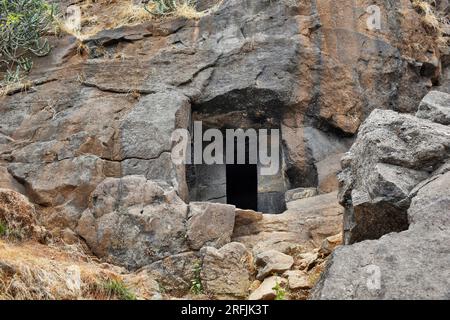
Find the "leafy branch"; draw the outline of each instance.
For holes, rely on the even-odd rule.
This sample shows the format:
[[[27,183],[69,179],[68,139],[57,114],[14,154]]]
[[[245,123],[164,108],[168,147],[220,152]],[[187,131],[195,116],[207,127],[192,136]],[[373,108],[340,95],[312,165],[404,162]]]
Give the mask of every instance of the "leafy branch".
[[[0,0],[0,69],[6,72],[4,82],[16,82],[20,79],[22,72],[29,72],[33,65],[31,56],[44,56],[48,54],[51,49],[47,39],[42,37],[52,29],[55,11],[54,6],[50,5],[42,0]]]

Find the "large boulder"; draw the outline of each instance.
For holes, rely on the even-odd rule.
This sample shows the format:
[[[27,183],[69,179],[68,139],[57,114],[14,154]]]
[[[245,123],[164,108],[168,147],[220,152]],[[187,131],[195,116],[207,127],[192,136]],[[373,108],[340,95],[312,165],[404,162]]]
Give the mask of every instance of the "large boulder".
[[[345,215],[345,242],[349,245],[337,248],[332,255],[322,276],[312,294],[312,299],[448,299],[450,290],[450,272],[448,266],[450,255],[448,248],[450,235],[450,127],[422,119],[389,111],[375,110],[362,127],[358,138],[350,153],[343,161],[341,199],[346,208]]]
[[[235,206],[229,205],[210,203],[190,203],[187,225],[187,239],[192,250],[199,250],[204,246],[210,246],[219,248],[230,242],[235,222]]]
[[[284,272],[288,270],[292,267],[294,263],[294,259],[290,256],[282,253],[275,250],[268,250],[270,251],[263,252],[257,255],[255,263],[258,270],[257,279],[262,280],[268,276],[275,274],[279,274]]]
[[[78,220],[81,214],[81,209],[86,207],[90,194],[103,179],[110,173],[113,175],[115,170],[117,175],[119,171],[114,163],[104,161],[96,156],[87,155],[83,156],[70,158],[48,163],[42,162],[36,163],[32,162],[28,163],[14,163],[9,165],[8,170],[11,172],[15,179],[22,182],[27,181],[26,186],[26,193],[33,202],[39,206],[41,212],[46,212],[42,215],[44,223],[53,229],[75,228]],[[40,146],[34,146],[38,151],[46,147]]]
[[[427,94],[419,105],[419,109],[416,115],[417,117],[430,120],[445,125],[450,125],[450,94],[442,92],[436,91],[432,91]]]
[[[250,253],[243,244],[232,242],[219,249],[212,247],[205,247],[201,250],[202,260],[202,267],[200,275],[202,284],[207,292],[219,297],[226,297],[243,298],[247,296],[250,285],[250,281],[252,266],[252,257]]]
[[[198,252],[185,252],[162,259],[142,268],[142,271],[147,273],[156,279],[162,291],[173,296],[182,296],[188,293],[196,276],[195,269],[201,259]]]
[[[187,205],[180,199],[172,187],[148,180],[144,177],[138,176],[130,176],[119,179],[110,178],[101,183],[91,195],[89,207],[82,215],[78,222],[77,231],[96,255],[108,261],[131,268],[138,268],[168,257],[172,255],[188,251],[186,236]]]
[[[349,246],[340,247],[333,253],[326,270],[318,284],[314,289],[311,298],[318,299],[449,299],[450,285],[450,270],[448,266],[450,255],[448,248],[450,241],[450,170],[445,173],[437,176],[422,187],[414,198],[408,212],[408,217],[411,222],[409,230],[399,233],[393,233],[383,236],[380,240],[366,241]]]
[[[407,211],[411,202],[410,193],[416,185],[430,177],[431,173],[444,163],[450,156],[449,152],[450,144],[450,127],[412,116],[389,111],[375,110],[361,128],[358,138],[347,155],[342,159],[343,171],[340,175],[341,188],[340,193],[340,202],[345,207],[344,222],[344,235],[345,243],[349,244],[369,239],[377,239],[388,233],[406,230],[408,226]]]

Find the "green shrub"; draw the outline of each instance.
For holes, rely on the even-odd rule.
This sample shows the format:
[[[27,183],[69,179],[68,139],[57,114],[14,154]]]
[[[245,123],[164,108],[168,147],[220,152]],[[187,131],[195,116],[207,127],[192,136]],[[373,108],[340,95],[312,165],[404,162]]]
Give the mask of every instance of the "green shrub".
[[[54,15],[54,7],[41,0],[0,0],[0,69],[5,72],[4,82],[18,82],[23,72],[28,72],[32,67],[32,63],[31,56],[46,56],[50,51],[50,46],[47,40],[43,36],[49,32],[53,27]]]
[[[0,220],[0,237],[7,238],[5,239],[12,240],[21,241],[26,238],[26,235],[24,230],[20,226],[13,223],[11,224],[1,219]]]
[[[197,0],[151,0],[150,3],[154,4],[154,9],[152,10],[147,9],[147,6],[145,7],[147,11],[154,15],[165,15],[174,13],[178,8],[183,6],[190,7],[195,7]]]
[[[190,290],[194,295],[198,295],[203,294],[204,291],[203,286],[201,280],[201,265],[200,261],[196,261],[198,262],[195,262],[193,270],[194,274],[194,279],[191,280],[191,286]]]
[[[0,237],[6,236],[7,235],[8,229],[6,223],[4,223],[4,222],[0,220]]]
[[[275,300],[285,300],[286,291],[285,290],[280,284],[277,280],[276,283],[275,287],[272,288],[275,292],[276,295]]]
[[[105,285],[104,286],[105,290],[109,296],[114,296],[121,300],[135,300],[137,299],[135,295],[128,289],[122,281],[110,279],[110,280],[106,281]]]

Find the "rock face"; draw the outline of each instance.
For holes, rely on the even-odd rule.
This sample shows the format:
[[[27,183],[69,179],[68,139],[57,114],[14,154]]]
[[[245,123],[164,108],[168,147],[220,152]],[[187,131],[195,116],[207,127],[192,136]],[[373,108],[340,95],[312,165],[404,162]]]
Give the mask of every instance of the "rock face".
[[[346,225],[346,242],[351,243],[366,239],[382,237],[378,240],[366,241],[338,248],[332,255],[327,268],[313,292],[312,298],[317,299],[449,299],[450,285],[450,271],[447,264],[450,259],[448,247],[450,234],[450,127],[429,121],[389,111],[375,110],[363,126],[359,136],[350,156],[343,161],[345,167],[342,193],[346,210]],[[397,225],[392,224],[393,219],[386,219],[386,215],[405,215],[403,232],[395,233]],[[369,194],[363,202],[352,200],[355,195],[362,192]],[[383,175],[379,168],[380,164],[388,168]],[[424,103],[429,103],[429,96]],[[365,210],[359,209],[362,204]],[[420,111],[418,116],[424,115]]]
[[[419,102],[439,76],[439,68],[433,68],[434,72],[424,72],[431,63],[441,58],[437,45],[420,24],[420,18],[408,1],[389,3],[382,1],[337,2],[330,6],[329,0],[321,0],[313,5],[310,1],[228,0],[197,20],[178,18],[165,19],[100,32],[82,41],[91,54],[78,54],[79,42],[72,36],[50,39],[54,48],[50,56],[35,59],[30,77],[31,87],[25,92],[16,89],[0,99],[0,167],[10,175],[7,180],[0,178],[0,187],[20,186],[36,207],[46,225],[56,234],[68,228],[75,229],[81,215],[87,208],[91,193],[107,178],[119,178],[129,175],[141,175],[150,180],[163,180],[175,188],[182,199],[187,201],[189,192],[184,168],[175,166],[170,162],[171,143],[169,134],[176,128],[188,128],[192,112],[209,122],[224,123],[233,127],[252,118],[282,130],[284,174],[287,178],[286,190],[301,187],[317,187],[326,192],[334,191],[338,185],[334,176],[338,168],[338,159],[348,148],[351,137],[374,107],[414,113]],[[368,30],[366,7],[374,4],[381,8],[381,30]],[[199,8],[204,9],[220,2],[200,1]],[[63,12],[68,1],[58,2]]]
[[[420,17],[408,1],[363,0],[359,1],[255,0],[205,0],[198,3],[200,10],[210,9],[197,19],[171,17],[99,32],[82,40],[69,35],[49,38],[54,48],[51,55],[35,59],[26,90],[9,90],[0,99],[0,188],[8,188],[27,197],[44,225],[53,233],[75,242],[79,235],[97,256],[104,260],[163,279],[167,290],[188,290],[195,275],[191,269],[199,258],[202,262],[202,281],[207,290],[219,296],[246,297],[253,273],[249,256],[272,250],[287,253],[301,246],[306,251],[319,247],[324,239],[341,232],[342,209],[336,201],[340,157],[349,149],[359,129],[361,137],[344,161],[340,199],[345,207],[345,238],[347,243],[378,238],[389,232],[405,230],[412,225],[411,205],[423,190],[443,177],[447,169],[436,170],[449,158],[447,96],[433,92],[423,101],[417,117],[397,113],[416,113],[420,100],[445,76],[439,73],[448,67],[448,54],[442,54],[434,37],[420,23]],[[258,201],[284,211],[284,191],[298,190],[288,196],[287,212],[276,216],[240,209],[236,215],[232,206],[188,202],[197,200],[188,179],[190,168],[172,163],[170,155],[174,145],[170,135],[176,129],[190,129],[194,120],[202,120],[207,127],[234,128],[281,129],[281,170],[276,178],[263,179]],[[208,200],[225,201],[227,181],[206,171],[201,174],[215,181],[203,186]],[[381,30],[371,30],[367,24],[369,5],[379,5],[381,12]],[[301,257],[299,264],[306,269],[314,269],[320,254],[315,252]],[[273,298],[273,280],[266,280],[256,298]],[[417,242],[425,248],[434,237],[430,234]],[[362,123],[376,107],[395,111],[375,111],[363,127]],[[310,198],[304,198],[297,188],[307,188]],[[13,198],[22,204],[28,203],[15,193]],[[59,2],[64,12],[69,1]]]
[[[201,280],[206,291],[219,296],[231,296],[239,298],[243,298],[247,296],[250,285],[251,267],[251,255],[243,244],[237,243],[230,243],[219,249],[211,247],[206,247],[202,249],[201,253],[203,257],[201,276]]]
[[[230,242],[233,231],[235,220],[235,207],[230,205],[217,204],[211,203],[191,203],[189,206],[189,212],[187,226],[187,238],[191,249],[195,250],[199,250],[204,246],[211,246],[219,248]]]
[[[173,188],[158,184],[139,176],[129,176],[121,179],[107,179],[96,188],[91,197],[90,206],[82,215],[77,226],[77,232],[87,243],[96,255],[109,261],[132,268],[139,268],[172,255],[187,251],[186,234],[187,205],[177,196]]]
[[[418,184],[426,179],[445,162],[449,159],[450,137],[450,127],[408,115],[404,115],[391,111],[375,110],[361,128],[356,142],[343,160],[343,171],[340,175],[342,186],[340,193],[340,202],[345,206],[344,223],[344,233],[345,243],[349,244],[368,239],[377,239],[390,232],[398,232],[408,229],[407,211],[411,201],[411,193]]]

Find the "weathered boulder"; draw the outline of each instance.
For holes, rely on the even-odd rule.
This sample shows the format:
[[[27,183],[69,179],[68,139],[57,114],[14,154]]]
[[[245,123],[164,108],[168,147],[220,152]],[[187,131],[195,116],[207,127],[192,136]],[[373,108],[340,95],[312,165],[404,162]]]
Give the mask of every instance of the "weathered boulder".
[[[235,220],[235,206],[229,205],[210,203],[190,203],[187,225],[187,234],[186,234],[189,245],[192,250],[199,250],[204,246],[209,246],[219,248],[230,242],[233,231]]]
[[[243,244],[232,242],[219,249],[212,247],[205,247],[199,252],[203,257],[202,263],[201,278],[202,283],[206,291],[220,297],[228,297],[245,298],[248,294],[248,290],[251,284],[250,279],[252,267],[252,257],[250,253]]]
[[[432,91],[426,95],[420,104],[418,112],[416,114],[417,117],[430,120],[444,125],[450,125],[450,94],[442,92],[436,91]]]
[[[89,195],[95,188],[105,177],[105,173],[114,171],[114,164],[106,162],[95,156],[82,156],[49,163],[14,163],[9,165],[8,168],[17,181],[27,181],[26,186],[26,193],[33,202],[43,208],[39,209],[47,214],[42,214],[43,222],[53,228],[59,228],[63,229],[66,227],[75,228],[78,220],[81,214],[80,209],[85,207],[89,199]],[[38,146],[34,146],[37,148],[43,148]],[[58,208],[60,210],[52,210]]]
[[[287,278],[289,287],[289,289],[294,290],[304,290],[311,289],[312,285],[310,281],[309,276],[306,272],[299,270],[289,270],[284,273],[283,276]]]
[[[450,285],[450,271],[447,264],[450,259],[448,247],[450,240],[450,194],[450,171],[437,177],[422,188],[413,199],[408,214],[411,224],[409,230],[399,233],[394,233],[383,236],[380,240],[363,242],[349,246],[339,247],[332,255],[326,270],[318,284],[313,290],[312,299],[449,299]]]
[[[142,271],[144,271],[151,275],[158,283],[161,289],[161,290],[174,296],[182,296],[189,292],[192,285],[192,282],[195,278],[195,266],[202,260],[197,252],[188,252],[170,256],[142,268]]]
[[[91,195],[89,207],[82,215],[78,223],[77,232],[84,239],[95,254],[104,259],[129,268],[139,268],[172,255],[187,251],[186,232],[187,206],[177,195],[172,187],[148,180],[144,177],[138,176],[128,176],[120,179],[110,178],[101,183]]]
[[[275,250],[270,250],[261,253],[257,255],[255,263],[258,273],[256,277],[258,280],[262,280],[268,276],[279,273],[280,274],[291,268],[294,263],[294,259],[290,256],[282,253]]]
[[[340,174],[341,189],[340,194],[340,202],[345,207],[344,222],[344,241],[348,244],[368,239],[377,239],[390,232],[398,232],[408,229],[407,210],[410,204],[410,193],[416,185],[428,178],[430,174],[446,161],[450,156],[450,127],[435,123],[412,116],[389,111],[375,110],[361,128],[357,140],[342,162],[344,171]]]
[[[450,259],[448,244],[450,240],[450,136],[449,127],[422,119],[389,111],[375,110],[362,127],[360,134],[349,156],[343,160],[345,168],[341,193],[346,207],[346,239],[347,243],[373,238],[378,240],[363,241],[355,244],[338,247],[331,256],[326,269],[312,294],[312,299],[448,299],[450,290],[450,272],[448,266]],[[403,215],[404,231],[393,228],[392,217],[388,215]],[[364,201],[355,201],[355,195],[364,191],[367,195]]]
[[[273,300],[277,297],[277,293],[275,289],[277,285],[280,287],[280,290],[286,290],[284,289],[287,285],[287,280],[281,277],[277,276],[271,276],[273,277],[266,278],[258,288],[253,292],[252,292],[248,298],[248,300]]]
[[[239,209],[237,208],[235,212],[235,226],[239,227],[244,226],[250,225],[251,224],[262,220],[264,216],[261,212],[257,212],[252,210],[247,210]]]

